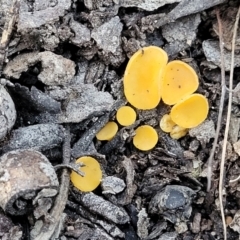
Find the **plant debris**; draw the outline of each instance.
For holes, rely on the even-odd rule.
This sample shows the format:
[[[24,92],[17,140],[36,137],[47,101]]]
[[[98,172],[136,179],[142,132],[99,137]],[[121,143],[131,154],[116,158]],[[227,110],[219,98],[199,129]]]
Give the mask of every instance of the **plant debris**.
[[[124,0],[64,0],[54,1],[0,0],[0,136],[1,168],[0,187],[0,203],[2,210],[0,217],[0,238],[17,240],[24,239],[94,239],[164,240],[213,239],[239,239],[239,223],[240,136],[239,53],[240,31],[235,25],[240,1],[212,0],[152,0],[146,1]],[[174,97],[184,101],[171,91],[166,98],[165,84],[160,87],[159,76],[152,73],[159,73],[159,60],[156,55],[156,49],[167,57],[162,65],[172,66],[166,62],[187,66],[197,79],[197,84],[189,91],[208,103],[209,111],[204,122],[193,128],[179,128],[170,118],[169,126],[160,128],[159,123],[174,107],[167,106],[168,98]],[[94,185],[94,191],[85,193],[74,187],[70,180],[71,171],[82,179],[88,172],[82,161],[75,163],[81,156],[94,158],[103,178]],[[150,147],[137,149],[136,140],[139,136],[138,131],[144,124],[154,132],[154,144]],[[115,135],[99,138],[100,131],[109,122],[114,123]],[[188,120],[200,113],[203,108],[194,106],[187,114]],[[156,98],[146,90],[146,84],[153,80],[156,84],[149,89],[157,94]],[[180,76],[176,67],[176,78],[182,77],[186,80],[186,72]],[[121,109],[131,109],[132,117],[126,112],[121,113]],[[134,80],[141,82],[141,86],[132,84]],[[176,94],[184,89],[182,83]],[[176,80],[169,78],[166,85]],[[145,104],[153,99],[152,105]],[[149,48],[152,52],[149,58]],[[138,96],[137,102],[133,101]]]

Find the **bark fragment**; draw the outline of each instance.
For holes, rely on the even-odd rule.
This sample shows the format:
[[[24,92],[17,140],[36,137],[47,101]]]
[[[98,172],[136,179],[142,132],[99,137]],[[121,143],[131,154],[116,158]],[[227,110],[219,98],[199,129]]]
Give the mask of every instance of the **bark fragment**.
[[[94,213],[96,213],[117,224],[124,224],[128,222],[129,222],[129,217],[126,211],[122,208],[115,205],[92,193],[85,193],[87,194],[82,194],[79,199],[82,205]]]
[[[63,140],[63,128],[60,126],[56,124],[39,124],[37,125],[33,125],[26,127],[20,128],[13,131],[9,141],[2,149],[4,153],[5,152],[17,149],[29,149],[29,148],[41,151],[52,149],[55,147],[59,147],[61,144]]]

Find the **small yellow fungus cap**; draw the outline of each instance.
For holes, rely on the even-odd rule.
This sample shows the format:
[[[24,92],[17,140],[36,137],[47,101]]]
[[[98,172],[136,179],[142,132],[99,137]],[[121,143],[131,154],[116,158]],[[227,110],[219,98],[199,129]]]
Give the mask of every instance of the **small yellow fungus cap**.
[[[182,99],[196,91],[199,85],[199,82],[197,74],[191,66],[181,61],[177,60],[171,62],[169,62],[165,68],[162,80],[161,88],[163,89],[162,94],[162,99],[164,103],[169,105],[173,105],[177,103]]]
[[[170,133],[171,138],[178,140],[179,139],[183,137],[188,133],[188,129],[186,128],[181,127],[177,125],[175,125]]]
[[[112,121],[108,122],[96,135],[96,138],[101,141],[107,140],[111,140],[116,134],[118,130],[118,125],[114,122],[110,122]]]
[[[184,128],[192,128],[197,126],[203,122],[206,118],[208,113],[209,108],[208,101],[203,95],[199,94],[193,94],[185,98],[172,107],[170,115],[172,120],[178,125]]]
[[[168,59],[167,53],[159,47],[154,46],[150,46],[141,49],[134,54],[130,59],[126,68],[123,81],[124,87],[124,91],[126,98],[130,104],[139,109],[146,110],[155,108],[159,104],[161,97],[161,91],[160,87],[162,75],[163,70],[167,63]]]
[[[155,129],[152,127],[148,125],[144,125],[139,127],[135,130],[136,134],[133,139],[133,143],[135,147],[143,151],[147,151],[152,149],[153,148],[154,148],[158,141],[158,135]]]
[[[171,132],[173,129],[175,125],[176,127],[176,123],[173,122],[169,114],[165,114],[165,116],[164,114],[160,121],[160,125],[159,123],[161,129],[163,129],[161,130],[168,133]]]
[[[133,124],[136,120],[136,113],[134,109],[128,106],[124,106],[120,108],[119,108],[116,115],[117,121],[123,126],[129,126]]]
[[[91,157],[87,156],[86,156],[78,159],[77,159],[76,163],[82,163],[86,166],[81,167],[79,170],[81,170],[85,175],[84,177],[80,176],[80,175],[73,171],[72,172],[70,176],[71,181],[73,185],[81,191],[85,192],[89,192],[92,191],[97,188],[97,187],[100,183],[102,178],[102,172],[100,166],[100,165],[97,160]]]

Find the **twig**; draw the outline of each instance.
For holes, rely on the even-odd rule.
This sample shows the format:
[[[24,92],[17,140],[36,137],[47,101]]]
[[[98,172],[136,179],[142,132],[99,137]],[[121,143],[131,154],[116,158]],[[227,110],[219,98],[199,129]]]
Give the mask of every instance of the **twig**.
[[[61,183],[58,196],[57,196],[53,207],[50,213],[49,219],[51,219],[51,223],[49,225],[49,222],[45,221],[43,225],[39,234],[34,240],[51,239],[51,238],[59,223],[66,204],[68,199],[68,194],[70,179],[69,173],[68,169],[64,168],[62,172],[61,177]],[[68,164],[70,161],[71,154],[70,141],[70,131],[69,126],[66,126],[65,138],[63,146],[63,164]]]
[[[216,134],[214,139],[213,146],[211,150],[210,156],[208,160],[208,167],[207,178],[207,191],[210,191],[211,187],[212,169],[212,164],[215,152],[218,142],[219,135],[221,127],[223,111],[223,109],[225,98],[226,89],[225,78],[225,65],[223,44],[222,31],[222,27],[221,20],[219,15],[219,11],[217,8],[216,13],[218,22],[219,32],[219,40],[221,55],[221,94],[219,110],[217,123]]]
[[[227,112],[227,116],[225,130],[223,143],[221,161],[220,169],[219,188],[219,200],[221,212],[223,227],[224,236],[224,240],[227,240],[227,233],[225,219],[223,204],[223,192],[222,194],[223,186],[223,181],[224,169],[226,153],[228,135],[229,131],[230,121],[231,117],[232,101],[233,76],[234,68],[234,62],[235,44],[236,34],[238,26],[239,19],[240,13],[240,7],[239,7],[236,18],[233,31],[232,45],[231,64],[230,74],[229,83],[229,96]]]
[[[11,8],[9,12],[7,18],[6,16],[6,21],[3,29],[1,41],[0,39],[0,76],[2,75],[3,65],[5,60],[6,52],[12,34],[13,28],[15,24],[16,20],[18,16],[19,8],[20,4],[20,0],[13,0],[13,3]]]
[[[71,170],[75,172],[81,176],[84,177],[85,175],[85,173],[80,170],[80,167],[86,166],[81,162],[79,163],[72,162],[68,164],[59,164],[55,166],[54,165],[54,170],[57,171],[62,170],[64,168]]]

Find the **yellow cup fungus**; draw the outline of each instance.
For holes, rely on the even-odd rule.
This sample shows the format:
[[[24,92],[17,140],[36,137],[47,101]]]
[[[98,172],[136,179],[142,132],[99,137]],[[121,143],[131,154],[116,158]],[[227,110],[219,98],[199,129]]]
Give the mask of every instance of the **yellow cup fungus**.
[[[170,133],[171,138],[178,140],[179,139],[183,137],[188,133],[188,129],[186,128],[181,127],[177,125],[175,125]]]
[[[153,148],[154,148],[158,141],[158,135],[155,129],[152,127],[148,125],[144,125],[139,127],[138,127],[135,132],[136,134],[133,139],[133,143],[135,147],[143,151],[147,151],[152,149]]]
[[[116,118],[120,125],[121,124],[123,126],[129,126],[133,124],[136,120],[136,113],[134,109],[128,106],[124,106],[120,108],[119,108],[116,115]]]
[[[161,86],[162,90],[162,99],[164,103],[169,105],[173,105],[179,102],[180,100],[196,91],[199,85],[199,82],[197,74],[191,66],[181,61],[177,60],[168,63],[164,70]]]
[[[73,171],[72,172],[70,176],[71,181],[74,186],[80,190],[84,192],[88,192],[92,191],[97,188],[97,187],[100,183],[102,178],[102,172],[100,166],[100,165],[97,160],[91,157],[87,156],[77,159],[76,163],[82,163],[85,165],[79,169],[83,172],[84,172],[85,176],[83,177]]]
[[[101,141],[107,140],[111,140],[116,134],[118,130],[118,125],[114,122],[111,121],[109,122],[96,134],[96,138]]]
[[[175,125],[176,127],[176,123],[173,122],[169,114],[165,114],[165,116],[164,114],[160,121],[160,125],[159,123],[161,129],[163,129],[161,130],[168,133],[171,132],[173,129]]]
[[[170,114],[171,119],[178,125],[184,128],[192,128],[197,126],[203,122],[206,118],[208,113],[209,107],[207,99],[203,95],[199,94],[193,94],[185,98],[172,107]]]
[[[169,114],[165,114],[160,121],[160,128],[165,132],[170,133],[171,138],[176,139],[178,139],[185,136],[187,134],[188,130],[188,129],[181,127],[177,125],[176,124],[176,123],[172,121],[171,116]]]
[[[126,98],[130,104],[139,109],[146,110],[155,108],[159,104],[161,97],[161,89],[160,87],[163,70],[167,63],[168,59],[167,53],[159,47],[153,46],[148,46],[150,47],[145,47],[136,52],[130,59],[127,66],[124,74],[124,78],[123,82],[124,86],[124,91]]]
[[[178,139],[186,135],[189,128],[195,127],[204,121],[207,116],[209,108],[207,99],[203,96],[199,94],[193,94],[197,89],[199,85],[199,79],[194,69],[188,64],[178,60],[175,60],[168,63],[168,57],[166,52],[161,48],[154,46],[148,46],[139,50],[130,58],[125,71],[123,81],[125,97],[130,104],[136,108],[142,110],[147,110],[154,109],[159,103],[162,97],[163,102],[168,105],[173,105],[170,114],[164,115],[160,121],[160,127],[164,132],[168,132],[173,139]],[[136,148],[145,151],[152,149],[157,144],[158,138],[157,132],[150,126],[145,125],[137,128],[136,133],[133,139],[133,143]],[[125,126],[132,125],[136,120],[136,112],[130,106],[124,106],[117,111],[116,118],[120,125]],[[118,130],[117,124],[113,122],[109,122],[96,136],[98,140],[111,140]]]

